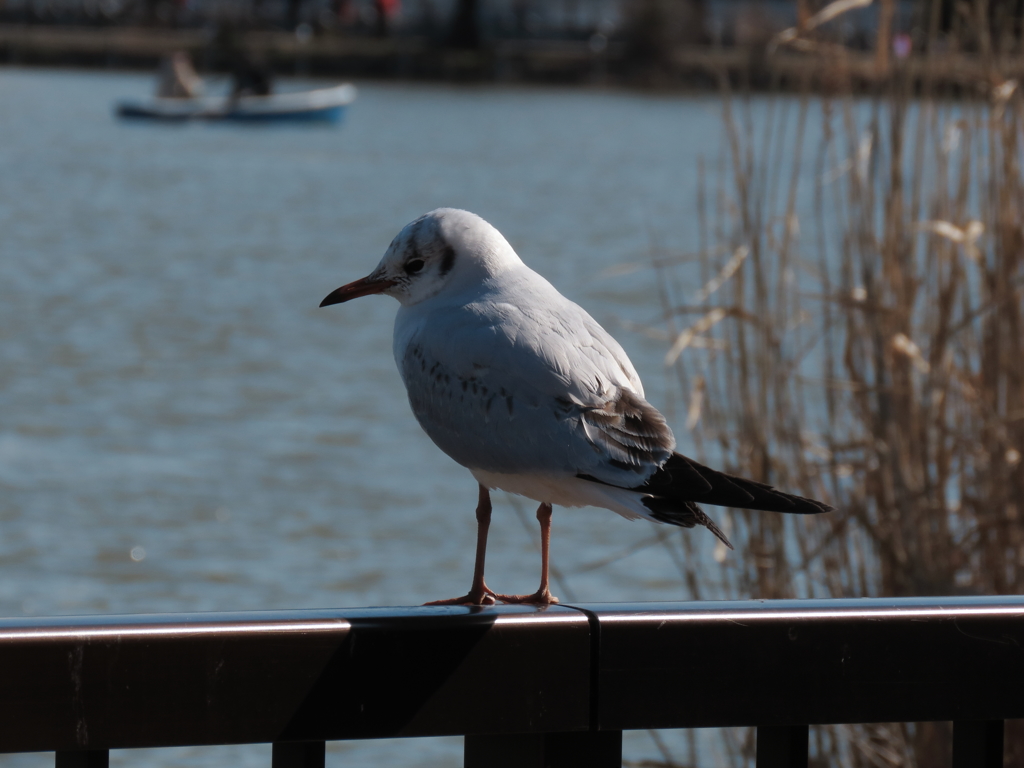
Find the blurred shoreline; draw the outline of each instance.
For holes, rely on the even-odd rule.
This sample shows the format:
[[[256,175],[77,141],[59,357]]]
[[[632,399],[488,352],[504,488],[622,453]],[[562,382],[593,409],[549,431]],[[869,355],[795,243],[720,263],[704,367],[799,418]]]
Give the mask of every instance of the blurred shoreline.
[[[656,59],[641,59],[629,42],[594,35],[587,39],[504,39],[482,43],[473,48],[454,47],[427,36],[372,37],[326,33],[301,24],[294,31],[266,29],[234,30],[233,36],[244,49],[270,65],[277,74],[414,81],[545,84],[717,92],[729,86],[753,90],[871,93],[895,79],[919,92],[939,85],[945,96],[983,95],[996,65],[1002,77],[1024,78],[1024,55],[989,56],[969,51],[920,53],[898,58],[878,56],[878,51],[829,48],[812,51],[773,46],[771,41],[740,45],[678,45],[661,52]],[[227,70],[217,47],[217,27],[188,28],[22,24],[0,24],[0,65],[152,70],[173,51],[187,51],[201,72],[210,74]]]

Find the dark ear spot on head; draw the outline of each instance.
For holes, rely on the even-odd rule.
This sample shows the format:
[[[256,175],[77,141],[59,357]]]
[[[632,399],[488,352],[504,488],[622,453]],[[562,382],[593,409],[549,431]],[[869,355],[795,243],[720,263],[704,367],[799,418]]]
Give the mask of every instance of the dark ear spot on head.
[[[446,275],[453,268],[455,259],[455,250],[448,244],[444,249],[439,270],[439,275],[442,277]]]

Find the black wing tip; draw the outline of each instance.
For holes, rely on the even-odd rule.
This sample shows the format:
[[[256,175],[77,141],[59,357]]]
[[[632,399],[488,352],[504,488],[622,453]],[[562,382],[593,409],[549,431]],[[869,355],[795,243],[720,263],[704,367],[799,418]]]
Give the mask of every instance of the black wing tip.
[[[819,514],[835,511],[834,507],[821,501],[783,492],[768,484],[713,470],[679,453],[674,453],[661,469],[668,475],[675,474],[684,482],[692,478],[699,478],[700,487],[696,487],[661,489],[670,491],[665,495],[676,496],[681,495],[689,500],[735,508],[791,514]]]
[[[836,508],[823,502],[813,499],[785,494],[779,494],[784,496],[793,503],[794,509],[788,511],[789,513],[796,514],[806,514],[806,515],[827,513],[836,511]]]
[[[709,530],[730,550],[735,551],[735,548],[728,538],[712,519],[705,515],[703,520],[701,521],[705,527]]]
[[[698,525],[704,526],[712,533],[727,547],[731,550],[736,550],[725,534],[711,518],[696,504],[690,501],[680,503],[669,499],[650,496],[644,496],[642,502],[650,511],[650,516],[654,521],[686,528],[692,528]]]

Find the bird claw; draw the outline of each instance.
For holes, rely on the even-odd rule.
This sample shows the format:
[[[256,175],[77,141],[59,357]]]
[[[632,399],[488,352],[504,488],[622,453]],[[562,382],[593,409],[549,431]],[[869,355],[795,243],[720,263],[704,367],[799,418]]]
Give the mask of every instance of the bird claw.
[[[498,595],[484,585],[482,592],[472,591],[463,596],[449,599],[428,602],[423,605],[427,606],[448,605],[473,605],[490,606],[496,604]]]
[[[529,595],[505,595],[495,594],[494,597],[499,601],[506,604],[532,605],[543,606],[553,605],[559,603],[559,599],[551,594],[549,590],[545,589]]]

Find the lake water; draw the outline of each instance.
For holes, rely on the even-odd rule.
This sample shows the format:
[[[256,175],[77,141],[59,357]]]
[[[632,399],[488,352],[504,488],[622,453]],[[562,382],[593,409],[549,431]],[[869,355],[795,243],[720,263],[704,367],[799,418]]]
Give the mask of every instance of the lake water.
[[[390,354],[395,301],[378,296],[321,311],[318,301],[335,287],[368,273],[403,224],[437,206],[464,207],[493,222],[526,261],[613,331],[629,352],[655,405],[667,409],[679,395],[662,365],[665,343],[628,330],[623,321],[658,324],[660,309],[652,270],[618,270],[620,264],[646,264],[657,249],[690,250],[695,246],[696,159],[717,153],[720,122],[716,99],[555,90],[366,84],[341,128],[129,125],[111,117],[115,98],[148,94],[152,78],[140,75],[0,69],[0,616],[411,605],[465,592],[472,570],[476,482],[420,433]],[[687,595],[668,549],[643,545],[656,529],[600,510],[555,510],[552,557],[565,579],[556,593],[587,601],[682,599]],[[488,583],[503,592],[533,591],[539,571],[531,504],[520,503],[531,527],[524,527],[509,499],[498,494],[489,550]],[[460,766],[461,738],[331,744],[330,766]],[[269,746],[113,752],[112,765],[269,766]],[[627,737],[626,757],[641,760],[658,754],[644,733]],[[2,768],[52,765],[51,755],[0,756]],[[689,535],[708,553],[716,539],[699,530]],[[683,447],[686,443],[681,417],[671,419]]]

